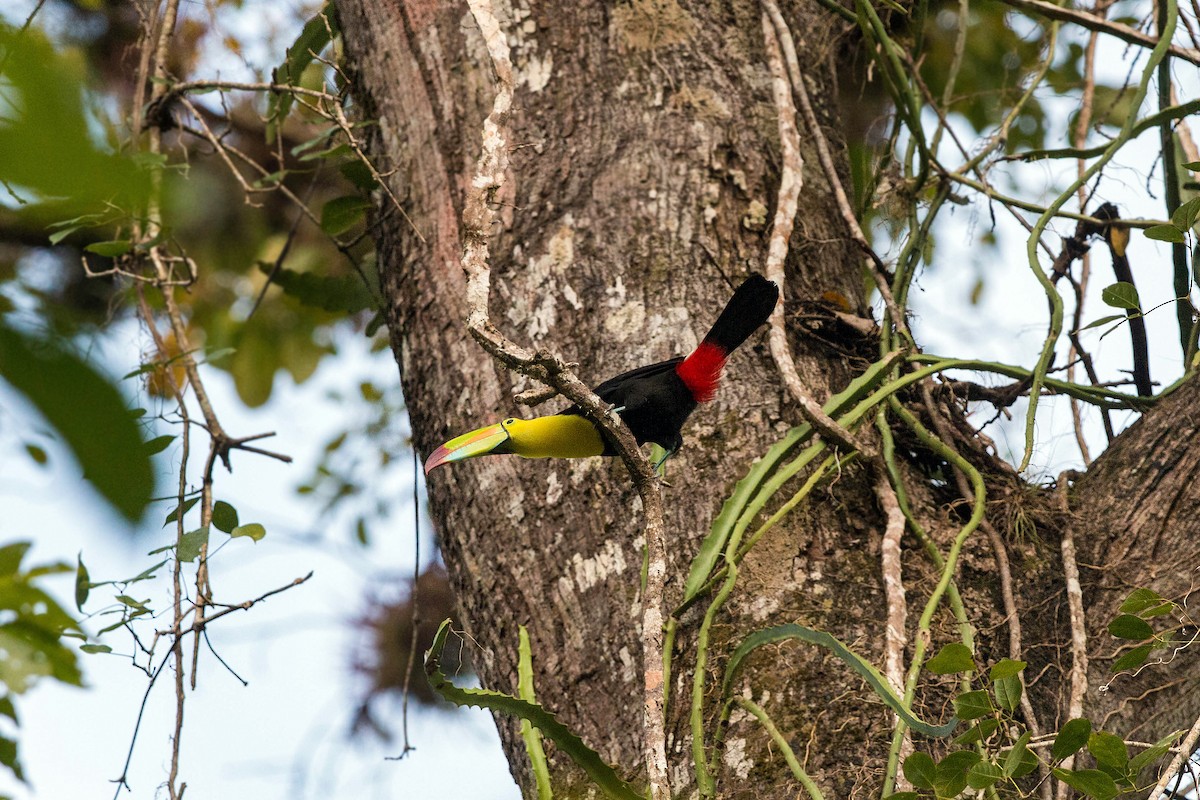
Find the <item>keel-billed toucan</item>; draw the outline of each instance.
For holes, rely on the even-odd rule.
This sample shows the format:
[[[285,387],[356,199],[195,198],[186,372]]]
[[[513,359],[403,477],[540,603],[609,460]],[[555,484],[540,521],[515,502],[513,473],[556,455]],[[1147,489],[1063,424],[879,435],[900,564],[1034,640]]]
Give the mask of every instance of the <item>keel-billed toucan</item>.
[[[755,273],[740,285],[704,339],[692,354],[641,367],[602,382],[595,390],[597,396],[611,405],[632,432],[639,444],[649,442],[659,445],[670,455],[682,446],[681,428],[698,403],[713,399],[728,355],[770,316],[778,300],[778,286]],[[513,418],[454,438],[435,450],[425,462],[425,473],[442,464],[488,454],[514,454],[528,458],[555,457],[567,458],[617,454],[613,447],[575,405],[559,414],[527,420]]]

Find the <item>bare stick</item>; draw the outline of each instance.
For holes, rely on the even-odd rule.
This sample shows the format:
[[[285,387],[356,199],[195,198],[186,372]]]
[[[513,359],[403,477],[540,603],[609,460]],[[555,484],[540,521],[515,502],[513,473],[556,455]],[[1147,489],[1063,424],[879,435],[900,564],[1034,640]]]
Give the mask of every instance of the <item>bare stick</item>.
[[[128,782],[128,774],[132,759],[135,746],[150,694],[159,676],[171,657],[169,652],[159,663],[157,667],[150,673],[150,678],[144,693],[135,722],[121,775],[111,781],[116,784],[114,800],[119,797],[122,788],[130,789]]]
[[[1089,662],[1087,648],[1086,620],[1070,519],[1068,518],[1062,527],[1061,549],[1071,628],[1072,667],[1070,673],[1070,691],[1067,713],[1068,720],[1082,716],[1083,699],[1087,691]],[[1078,475],[1072,471],[1064,471],[1057,478],[1057,489],[1061,510],[1068,515],[1070,511],[1068,497],[1069,481]],[[1071,790],[1063,783],[1059,783],[1058,798],[1066,798]],[[1074,765],[1074,754],[1065,759],[1061,767],[1070,771]]]
[[[886,519],[886,527],[881,546],[881,564],[887,602],[887,622],[885,631],[884,674],[900,697],[905,693],[904,652],[907,641],[906,629],[907,619],[906,593],[902,578],[901,541],[907,522],[888,478],[887,472],[884,468],[876,470],[875,493]],[[906,725],[899,755],[901,762],[913,751],[910,732]],[[902,773],[897,775],[897,791],[911,791],[911,786]]]
[[[156,633],[160,636],[167,636],[182,637],[190,633],[196,633],[201,631],[209,624],[234,612],[247,610],[273,596],[281,593],[307,582],[315,574],[311,571],[302,577],[298,577],[287,583],[266,592],[252,599],[235,604],[209,603],[212,607],[221,607],[221,611],[195,621],[191,626],[181,629],[177,627]]]
[[[1197,719],[1183,740],[1176,755],[1161,776],[1155,787],[1147,796],[1148,800],[1158,800],[1168,785],[1181,769],[1185,760],[1190,757],[1200,736],[1200,719]]]
[[[531,352],[506,339],[489,321],[488,302],[490,283],[489,236],[495,215],[490,205],[504,181],[508,162],[507,120],[514,92],[513,73],[506,37],[492,11],[490,0],[467,0],[482,33],[496,73],[497,90],[491,111],[483,124],[481,154],[464,202],[462,267],[467,274],[468,327],[472,335],[489,354],[509,368],[554,387],[583,411],[617,449],[641,497],[645,522],[644,532],[648,564],[642,612],[642,638],[644,685],[644,755],[653,800],[670,799],[665,749],[662,654],[663,646],[663,598],[666,567],[666,553],[662,502],[659,482],[648,461],[641,454],[634,437],[618,416],[569,370],[562,360],[545,351]]]

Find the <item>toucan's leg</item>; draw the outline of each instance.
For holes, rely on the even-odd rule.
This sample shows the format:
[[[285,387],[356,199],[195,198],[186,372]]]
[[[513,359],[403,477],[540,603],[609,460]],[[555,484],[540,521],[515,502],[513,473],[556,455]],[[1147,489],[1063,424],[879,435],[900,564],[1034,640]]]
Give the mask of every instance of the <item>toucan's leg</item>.
[[[675,451],[667,450],[664,449],[661,457],[653,466],[653,470],[659,473],[660,477],[665,474],[665,470],[663,468],[667,459],[674,455]]]

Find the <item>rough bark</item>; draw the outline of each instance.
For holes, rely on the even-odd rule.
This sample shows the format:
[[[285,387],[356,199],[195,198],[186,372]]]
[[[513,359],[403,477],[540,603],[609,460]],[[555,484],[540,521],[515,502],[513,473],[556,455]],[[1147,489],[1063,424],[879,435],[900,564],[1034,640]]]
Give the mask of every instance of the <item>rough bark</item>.
[[[492,310],[496,324],[520,343],[554,349],[594,383],[627,368],[687,352],[704,333],[737,281],[762,265],[777,179],[778,142],[757,2],[685,5],[636,0],[630,3],[495,3],[518,69],[509,191],[492,244]],[[509,692],[516,684],[517,625],[530,628],[539,700],[635,781],[640,769],[639,577],[642,555],[636,496],[621,465],[611,460],[529,461],[502,456],[441,468],[429,480],[431,510],[483,685]],[[406,0],[341,0],[339,10],[362,116],[376,120],[371,149],[413,223],[381,204],[377,227],[382,287],[417,448],[423,455],[456,433],[523,411],[510,398],[524,386],[492,362],[467,336],[459,232],[464,186],[478,157],[480,124],[492,102],[490,63],[465,4]],[[710,696],[729,651],[750,631],[785,621],[826,629],[880,664],[885,608],[878,553],[886,522],[877,508],[870,471],[852,466],[760,543],[743,566],[737,589],[716,622]],[[1128,433],[1075,488],[1070,520],[1083,561],[1104,568],[1085,572],[1094,669],[1103,670],[1115,644],[1102,630],[1129,585],[1152,585],[1167,595],[1188,589],[1186,568],[1167,566],[1194,549],[1195,468],[1188,432],[1170,436],[1170,425],[1200,423],[1189,386]],[[677,603],[692,556],[734,482],[799,416],[787,399],[761,336],[733,356],[717,400],[696,413],[685,430],[685,449],[670,462],[668,608]],[[754,656],[742,680],[750,697],[766,707],[819,782],[839,798],[877,789],[892,718],[840,661],[817,649],[788,645]],[[862,308],[861,265],[818,168],[809,169],[787,267],[786,307],[797,369],[812,393],[822,400],[865,366],[845,328],[800,324],[828,290]],[[1055,725],[1071,649],[1056,535],[1065,518],[1048,511],[1052,500],[975,454],[989,475],[993,523],[1008,536],[1037,681],[1033,688],[1046,728]],[[794,797],[796,784],[757,723],[736,713],[725,743],[720,780],[722,796]],[[844,55],[836,21],[814,3],[785,5],[830,142],[840,143],[833,65]],[[982,534],[969,544],[958,576],[979,627],[982,659],[1009,655],[993,554]],[[683,615],[667,723],[674,792],[690,794],[688,708],[700,606]],[[1148,696],[1138,712],[1113,716],[1109,728],[1151,738],[1197,711],[1189,680]],[[911,466],[918,513],[944,544],[962,522],[954,493],[924,475],[920,463]],[[913,602],[921,602],[934,581],[918,547],[906,538],[903,563]],[[528,786],[526,760],[515,722],[496,720],[517,780]],[[1120,695],[1090,693],[1088,714],[1114,707]],[[1120,503],[1129,479],[1145,494],[1136,509]],[[556,780],[578,780],[565,759],[551,754]],[[950,619],[944,614],[935,641],[949,641]],[[945,718],[945,708],[925,708],[926,716]]]

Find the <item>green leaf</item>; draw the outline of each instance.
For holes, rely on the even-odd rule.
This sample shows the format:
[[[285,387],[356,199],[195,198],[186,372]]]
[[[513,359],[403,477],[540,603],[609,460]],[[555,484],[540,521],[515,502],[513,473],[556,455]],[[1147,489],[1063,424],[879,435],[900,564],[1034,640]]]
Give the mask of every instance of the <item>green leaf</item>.
[[[305,305],[331,312],[355,314],[378,305],[378,301],[358,275],[327,276],[281,268],[274,271],[273,283],[281,288],[285,294],[298,300]],[[258,268],[266,274],[271,274],[274,265],[260,263]]]
[[[955,738],[952,742],[957,745],[965,745],[974,744],[984,740],[995,732],[998,728],[1000,724],[998,720],[991,718],[986,718],[980,720],[965,733]]]
[[[884,800],[920,800],[920,795],[916,792],[905,791],[891,794],[887,796]]]
[[[1139,297],[1135,286],[1127,282],[1118,282],[1104,288],[1102,292],[1102,301],[1107,305],[1118,308],[1135,310],[1139,308]]]
[[[969,647],[959,642],[944,645],[938,653],[926,662],[925,668],[936,674],[951,674],[977,670]]]
[[[1136,588],[1125,599],[1118,610],[1122,613],[1137,614],[1144,610],[1161,604],[1165,599],[1154,590],[1146,588]]]
[[[172,435],[161,435],[150,440],[144,445],[145,451],[148,455],[154,455],[166,449],[176,437]]]
[[[118,257],[127,253],[132,249],[132,242],[128,240],[113,240],[92,243],[84,247],[85,251],[99,255],[103,257],[114,258]]]
[[[1111,800],[1117,795],[1118,791],[1113,778],[1101,771],[1092,769],[1070,771],[1059,768],[1053,768],[1053,775],[1061,781],[1087,796],[1101,800]]]
[[[1027,748],[1031,738],[1031,733],[1027,730],[1018,739],[1011,748],[1003,754],[1004,760],[1003,769],[1005,776],[1012,778],[1018,778],[1037,768],[1037,757]]]
[[[31,542],[18,542],[0,547],[0,577],[12,576],[18,573],[24,557],[31,546]]]
[[[992,666],[989,671],[990,678],[994,681],[1005,679],[1017,675],[1025,669],[1028,663],[1020,661],[1004,658]]]
[[[1053,761],[1057,762],[1075,753],[1086,744],[1092,729],[1091,721],[1084,718],[1074,718],[1065,723],[1058,733],[1051,748],[1051,756]]]
[[[67,237],[81,228],[83,226],[73,225],[72,226],[66,227],[52,233],[48,238],[49,242],[52,246],[57,245]]]
[[[78,555],[75,583],[75,601],[78,610],[82,611],[82,605],[86,602],[91,587],[90,576],[88,571],[82,559],[81,551]]]
[[[27,399],[60,434],[82,468],[85,479],[120,513],[131,522],[140,519],[153,493],[154,475],[137,423],[130,418],[124,401],[115,387],[97,371],[53,341],[33,338],[0,324],[0,376]]]
[[[1182,164],[1184,168],[1190,171],[1200,171],[1200,161],[1196,161],[1194,162],[1189,162]]]
[[[976,790],[986,789],[1005,777],[1004,771],[997,765],[987,761],[980,761],[970,768],[966,778],[968,786]]]
[[[1081,331],[1103,326],[1114,322],[1123,321],[1128,318],[1126,315],[1110,315],[1099,318],[1079,329]]]
[[[531,769],[534,774],[538,800],[552,800],[552,792],[550,774],[540,732],[526,719],[521,719],[521,733],[530,761]],[[536,703],[536,699],[533,678],[531,647],[527,629],[524,625],[519,625],[518,675],[518,692],[521,700],[531,703]]]
[[[80,646],[80,650],[87,653],[111,653],[112,649],[110,646],[102,644],[85,644]]]
[[[16,778],[25,783],[25,779],[22,767],[18,758],[18,746],[16,741],[7,737],[0,736],[0,763],[8,767]]]
[[[1176,731],[1165,736],[1153,745],[1132,758],[1129,763],[1129,769],[1135,775],[1145,768],[1164,756],[1169,750],[1172,743],[1182,735],[1185,731]]]
[[[324,150],[307,152],[300,159],[300,161],[309,161],[318,159],[325,160],[330,160],[350,156],[354,153],[353,149],[347,144],[343,142],[332,145]]]
[[[449,629],[450,619],[441,624],[425,659],[425,667],[431,686],[448,701],[460,706],[472,706],[515,716],[528,721],[555,744],[560,752],[569,756],[608,797],[618,800],[646,800],[633,787],[621,780],[613,768],[604,762],[596,751],[590,748],[574,733],[539,705],[492,690],[459,688],[450,682],[441,670],[439,663]]]
[[[19,721],[13,700],[11,695],[0,696],[0,714],[11,719],[13,723],[19,725]]]
[[[1022,684],[1019,675],[1012,675],[993,682],[993,691],[998,705],[1005,710],[1014,711],[1019,705],[1022,692]]]
[[[123,584],[128,584],[145,580],[155,577],[154,573],[160,568],[168,562],[163,560],[133,577],[119,582]]]
[[[731,656],[727,665],[721,696],[727,699],[746,656],[758,647],[792,639],[818,645],[830,650],[863,677],[879,697],[913,730],[930,737],[945,738],[951,735],[959,720],[953,717],[945,725],[937,726],[926,722],[915,716],[879,671],[871,664],[830,634],[795,624],[787,624],[754,632],[745,638]]]
[[[378,183],[368,166],[356,157],[341,164],[338,171],[353,185],[362,192],[367,193],[373,191],[378,187]]]
[[[209,526],[205,525],[197,529],[183,534],[179,539],[177,550],[177,559],[182,562],[190,562],[196,559],[204,546],[209,542]]]
[[[199,495],[185,500],[181,506],[177,506],[166,518],[163,527],[175,521],[179,518],[182,508],[182,513],[185,514],[200,500]]]
[[[218,501],[213,505],[212,518],[212,524],[219,530],[225,533],[230,533],[239,526],[238,514],[235,508],[225,501]]]
[[[1115,637],[1123,639],[1139,641],[1152,638],[1155,633],[1149,624],[1139,617],[1128,614],[1119,614],[1108,626],[1109,633]]]
[[[1146,238],[1151,240],[1182,244],[1187,240],[1183,231],[1173,225],[1156,225],[1144,230],[1143,233]]]
[[[971,769],[982,760],[977,752],[969,750],[953,751],[937,763],[935,779],[935,788],[940,797],[954,797],[964,790],[967,784],[967,777]]]
[[[265,537],[266,531],[263,525],[256,523],[249,523],[251,524],[241,525],[233,529],[230,533],[230,537],[247,537],[256,542]]]
[[[1010,777],[1014,779],[1018,779],[1033,772],[1038,768],[1039,760],[1032,750],[1025,748],[1018,755],[1018,759],[1013,767],[1013,771]],[[1005,760],[1006,767],[1009,762],[1009,758],[1013,756],[1015,749],[1006,750],[1001,752],[1001,758]]]
[[[994,710],[986,692],[981,690],[977,690],[964,693],[954,698],[955,715],[960,719],[971,720],[990,715]]]
[[[933,789],[936,772],[936,766],[931,756],[923,752],[914,752],[905,759],[902,767],[904,775],[913,786],[920,789]]]
[[[338,236],[348,231],[358,223],[365,218],[365,212],[373,205],[370,200],[360,195],[347,195],[330,200],[323,207],[321,213],[321,229],[330,236]]]
[[[1119,608],[1120,612],[1134,615],[1147,619],[1171,612],[1176,605],[1172,602],[1167,600],[1151,589],[1139,588],[1132,591]]]
[[[1130,670],[1134,670],[1145,664],[1154,648],[1154,644],[1144,644],[1130,650],[1114,661],[1109,670],[1114,673]]]
[[[1128,751],[1125,741],[1113,734],[1105,732],[1097,732],[1090,735],[1087,745],[1089,751],[1100,766],[1107,766],[1123,771],[1127,766],[1129,761]]]
[[[1195,197],[1178,207],[1172,215],[1172,223],[1178,228],[1183,231],[1190,229],[1196,222],[1199,215],[1200,217],[1200,197]]]
[[[140,612],[147,612],[150,610],[147,604],[150,600],[140,601],[128,595],[121,594],[116,596],[117,600],[126,606]]]
[[[36,26],[20,31],[13,25],[0,30],[0,52],[5,53],[3,122],[0,126],[0,182],[35,192],[38,200],[54,199],[43,207],[60,216],[79,214],[75,219],[61,222],[62,227],[96,218],[96,208],[127,209],[143,207],[148,187],[147,175],[140,172],[130,158],[112,153],[103,136],[116,120],[108,120],[97,93],[85,86],[87,60],[71,47],[59,47]]]
[[[329,0],[322,10],[308,20],[293,45],[288,48],[286,61],[271,72],[275,84],[298,84],[304,71],[313,62],[314,54],[318,54],[331,42],[331,37],[340,34],[333,0]],[[267,141],[273,144],[279,126],[290,110],[294,101],[293,96],[286,92],[272,92],[268,101],[267,125],[265,133]]]

